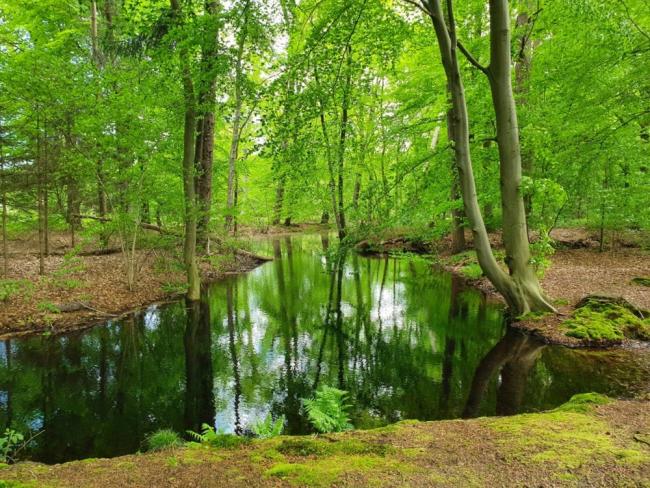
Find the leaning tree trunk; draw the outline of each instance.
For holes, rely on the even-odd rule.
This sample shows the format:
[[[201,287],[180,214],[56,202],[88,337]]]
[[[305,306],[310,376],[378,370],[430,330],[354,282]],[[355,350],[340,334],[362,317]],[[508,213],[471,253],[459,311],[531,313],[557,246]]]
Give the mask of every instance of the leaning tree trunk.
[[[504,216],[504,240],[508,241],[506,245],[507,259],[511,274],[507,274],[498,264],[493,254],[478,201],[470,154],[468,113],[463,85],[458,62],[456,37],[451,0],[447,1],[449,22],[448,26],[439,0],[433,0],[423,5],[430,15],[436,35],[451,97],[452,118],[450,122],[454,136],[455,159],[459,175],[465,213],[471,227],[474,238],[474,245],[479,263],[484,273],[502,295],[515,314],[519,315],[532,310],[553,310],[544,298],[533,270],[528,262],[530,255],[525,230],[525,214],[523,210],[523,200],[518,191],[521,175],[521,159],[517,157],[519,149],[514,104],[509,78],[509,65],[503,66],[505,49],[509,64],[509,39],[506,2],[506,24],[492,22],[491,29],[493,62],[499,64],[496,73],[498,77],[499,98],[495,102],[495,109],[501,117],[500,144],[502,197]],[[494,11],[495,4],[501,2],[490,2],[492,19],[498,12]],[[491,68],[481,68],[489,77],[493,77]],[[512,106],[506,105],[508,90]],[[508,228],[514,224],[518,225],[516,229]],[[507,125],[506,115],[512,120]],[[504,114],[504,107],[510,110]]]
[[[506,252],[505,260],[510,272],[511,284],[509,293],[514,309],[521,313],[533,310],[554,310],[542,292],[538,279],[532,266],[527,231],[526,210],[520,188],[522,176],[522,166],[517,115],[511,80],[510,14],[507,0],[490,0],[490,57],[489,78],[493,105],[496,117],[497,141],[499,150],[503,228],[503,240]]]

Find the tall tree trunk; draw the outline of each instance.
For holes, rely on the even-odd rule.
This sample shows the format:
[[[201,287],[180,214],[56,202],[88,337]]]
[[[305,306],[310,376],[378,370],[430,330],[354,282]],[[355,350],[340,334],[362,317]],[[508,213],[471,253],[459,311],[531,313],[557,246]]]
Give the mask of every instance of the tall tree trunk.
[[[200,245],[206,249],[208,248],[209,228],[211,217],[214,141],[216,89],[216,75],[215,64],[217,60],[218,42],[218,21],[217,17],[219,6],[217,1],[209,0],[205,2],[206,11],[212,23],[208,26],[213,30],[206,36],[207,41],[202,45],[201,72],[201,81],[198,92],[199,110],[199,116],[197,122],[196,142],[194,155],[196,168],[196,189],[198,204],[197,238]]]
[[[4,149],[0,143],[0,183],[2,187],[1,191],[2,205],[2,238],[3,260],[3,276],[6,278],[8,274],[8,260],[7,237],[7,193],[5,172],[4,163]]]
[[[238,38],[237,54],[235,62],[235,108],[233,118],[232,134],[228,162],[227,212],[225,219],[226,231],[232,231],[235,208],[236,165],[238,157],[239,145],[242,128],[241,125],[241,113],[243,101],[242,93],[243,73],[243,65],[242,67],[244,48],[247,36],[249,4],[247,1],[244,7],[244,20]]]
[[[348,113],[350,100],[351,82],[352,48],[349,43],[346,47],[346,76],[343,94],[341,113],[341,123],[339,136],[338,159],[337,177],[338,209],[338,219],[339,227],[338,231],[339,239],[342,240],[346,237],[346,225],[344,205],[344,165],[345,159],[346,139],[348,128]]]
[[[195,182],[195,153],[196,101],[189,63],[189,53],[184,49],[179,54],[181,64],[185,114],[184,119],[183,158],[183,179],[185,214],[184,260],[186,268],[188,287],[187,300],[198,300],[200,296],[200,280],[196,258],[197,228],[197,204]],[[177,19],[181,14],[179,0],[170,0],[172,9]]]
[[[495,111],[500,165],[502,215],[503,221],[502,230],[506,256],[505,260],[510,272],[511,281],[509,302],[517,312],[524,313],[533,310],[554,310],[543,294],[534,270],[530,263],[531,259],[528,237],[525,205],[520,190],[522,175],[522,169],[518,122],[511,78],[510,14],[508,0],[490,0],[490,57],[489,78],[493,105]]]
[[[530,255],[525,228],[525,214],[523,210],[523,200],[518,192],[521,176],[521,167],[515,109],[510,80],[510,41],[507,6],[507,1],[490,0],[491,29],[491,53],[492,59],[490,69],[482,68],[488,75],[493,91],[495,110],[497,114],[497,135],[499,142],[501,165],[502,204],[504,215],[504,237],[510,275],[503,271],[494,257],[478,202],[470,152],[468,116],[464,90],[457,57],[457,42],[451,0],[447,0],[449,21],[448,27],[439,0],[431,0],[424,8],[428,9],[436,35],[452,101],[452,122],[456,163],[459,174],[466,216],[471,226],[479,264],[486,275],[502,295],[515,314],[519,315],[532,310],[554,310],[542,295],[535,273],[528,262]]]
[[[43,214],[44,214],[43,183],[42,154],[41,128],[40,123],[40,115],[37,110],[36,119],[36,160],[35,160],[37,176],[37,203],[38,225],[39,257],[39,274],[41,275],[45,274],[44,251],[44,236],[45,232]]]
[[[281,175],[278,180],[276,190],[272,224],[275,225],[280,225],[281,217],[284,201],[285,185],[286,175]]]
[[[464,229],[462,220],[463,216],[462,210],[454,207],[451,212],[452,214],[452,253],[455,254],[463,251],[466,246]],[[460,183],[456,164],[452,164],[452,176],[451,191],[450,195],[452,202],[456,202],[460,197]],[[447,128],[448,140],[453,147],[457,146],[454,137],[454,118],[453,110],[450,105],[447,114]]]
[[[535,19],[529,14],[533,7],[532,3],[530,0],[525,3],[525,9],[517,15],[516,22],[516,26],[520,32],[516,38],[517,52],[515,59],[515,82],[514,91],[517,98],[517,102],[520,108],[528,104],[528,85],[530,74],[533,48],[532,33],[532,27]],[[521,155],[522,159],[522,171],[525,176],[533,177],[534,155],[532,148],[528,148],[523,150]],[[528,194],[524,198],[527,219],[529,219],[532,211],[532,195]]]

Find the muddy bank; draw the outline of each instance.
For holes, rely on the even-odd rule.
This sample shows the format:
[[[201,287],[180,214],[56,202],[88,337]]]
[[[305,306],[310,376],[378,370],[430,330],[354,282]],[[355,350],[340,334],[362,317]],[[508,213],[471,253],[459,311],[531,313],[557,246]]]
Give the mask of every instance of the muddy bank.
[[[185,274],[177,256],[168,251],[153,249],[137,251],[138,277],[132,288],[128,287],[124,269],[124,261],[120,253],[101,255],[79,255],[72,258],[60,254],[47,257],[45,261],[45,275],[38,276],[38,258],[30,254],[12,255],[10,272],[4,300],[0,302],[0,338],[44,332],[57,333],[86,328],[110,319],[114,319],[152,304],[178,299],[183,295],[185,287]],[[229,250],[200,259],[201,281],[208,283],[219,279],[227,274],[246,272],[265,262],[263,257],[244,251]]]
[[[496,418],[427,422],[407,421],[373,430],[314,436],[281,437],[245,442],[230,448],[193,444],[152,453],[131,455],[110,459],[90,459],[51,466],[26,462],[4,467],[0,472],[3,486],[132,487],[225,486],[257,487],[300,486],[318,487],[413,486],[644,486],[650,481],[650,400],[611,401],[593,394],[583,394],[553,411]]]
[[[515,322],[513,326],[529,332],[548,343],[564,345],[570,347],[645,347],[628,338],[610,339],[580,338],[568,336],[564,322],[573,316],[580,301],[592,295],[622,298],[641,311],[650,311],[650,289],[645,283],[645,278],[650,276],[650,254],[631,239],[618,241],[613,249],[600,253],[598,243],[589,232],[581,229],[556,229],[553,234],[558,249],[550,259],[551,265],[545,272],[540,283],[558,310],[558,314],[550,314],[540,317],[529,317]],[[467,284],[482,291],[488,299],[504,303],[503,299],[490,282],[483,276],[472,251],[467,251],[458,255],[452,255],[450,251],[450,240],[446,239],[433,243],[426,243],[401,236],[391,236],[384,239],[366,240],[359,243],[356,248],[363,253],[406,252],[431,255],[436,265],[462,278]],[[490,239],[498,255],[501,249],[499,234],[491,234]]]

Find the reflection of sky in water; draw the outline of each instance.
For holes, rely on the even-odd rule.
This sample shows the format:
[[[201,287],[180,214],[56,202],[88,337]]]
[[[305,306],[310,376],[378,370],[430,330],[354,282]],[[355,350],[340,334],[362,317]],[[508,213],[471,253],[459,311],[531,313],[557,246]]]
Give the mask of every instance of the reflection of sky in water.
[[[11,400],[12,427],[24,431],[46,428],[52,444],[39,444],[40,459],[51,461],[122,454],[140,449],[144,434],[163,427],[183,432],[188,428],[186,406],[214,398],[216,410],[205,409],[206,420],[231,433],[235,429],[235,388],[226,290],[231,286],[234,336],[241,391],[239,413],[241,427],[245,429],[268,415],[293,417],[293,423],[307,425],[300,411],[300,399],[312,396],[314,382],[336,386],[341,379],[352,396],[354,422],[372,418],[381,423],[406,418],[434,419],[460,417],[482,359],[499,341],[503,330],[499,308],[484,305],[477,293],[457,291],[448,275],[435,273],[423,260],[369,259],[349,253],[341,274],[332,269],[322,251],[320,236],[293,238],[293,257],[287,257],[285,237],[279,239],[283,258],[264,265],[247,274],[213,284],[199,314],[187,313],[185,302],[148,308],[136,316],[77,334],[0,342],[0,429],[6,421]],[[614,368],[605,356],[583,352],[578,361],[575,352],[547,346],[536,362],[519,409],[525,411],[552,408],[581,390],[624,394],[630,381],[647,381],[648,369],[619,360]],[[495,415],[501,375],[493,374],[480,403],[479,415]],[[252,245],[257,253],[273,256],[274,248],[268,240]],[[458,307],[451,308],[451,296],[463,294]],[[340,303],[336,303],[338,278],[342,283]],[[7,369],[9,343],[11,370]],[[210,321],[199,315],[209,311]],[[342,320],[337,322],[337,310],[341,310]],[[578,371],[575,364],[587,365]]]

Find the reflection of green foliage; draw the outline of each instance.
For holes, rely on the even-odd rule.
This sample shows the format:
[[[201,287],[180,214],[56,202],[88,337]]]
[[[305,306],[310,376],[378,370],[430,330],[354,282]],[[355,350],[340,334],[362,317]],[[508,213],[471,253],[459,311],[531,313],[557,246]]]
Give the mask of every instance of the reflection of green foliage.
[[[353,428],[348,413],[350,407],[347,403],[347,392],[339,389],[323,385],[315,393],[315,397],[311,399],[304,399],[303,403],[308,414],[309,419],[313,426],[320,432],[324,433],[344,431]]]
[[[145,442],[148,451],[156,451],[182,446],[183,442],[179,435],[174,431],[170,429],[160,429],[147,436]]]

